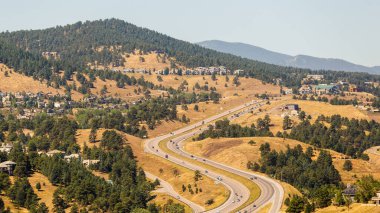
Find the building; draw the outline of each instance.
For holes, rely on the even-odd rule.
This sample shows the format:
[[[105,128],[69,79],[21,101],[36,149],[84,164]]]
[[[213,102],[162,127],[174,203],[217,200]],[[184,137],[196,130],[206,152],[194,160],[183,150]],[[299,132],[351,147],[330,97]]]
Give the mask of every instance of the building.
[[[298,104],[289,104],[285,105],[284,109],[287,110],[294,110],[298,111],[300,109]]]
[[[306,78],[310,80],[323,80],[324,79],[324,75],[307,75],[307,77]]]
[[[288,89],[283,89],[284,94],[286,95],[293,94],[293,90],[290,88]]]
[[[312,89],[310,85],[302,85],[300,89],[299,87],[299,94],[303,95],[306,94],[312,94]]]
[[[320,85],[315,86],[314,92],[319,95],[328,94],[334,94],[338,93],[338,89],[336,85],[318,84]]]
[[[83,160],[82,163],[84,166],[89,167],[91,165],[96,164],[100,162],[100,160],[92,160],[86,159],[88,160]]]
[[[14,145],[10,144],[3,143],[2,145],[1,143],[0,152],[5,152],[9,154],[13,147],[13,146]]]
[[[53,150],[46,153],[46,155],[50,157],[56,155],[62,155],[66,153],[63,151],[57,150]]]
[[[379,205],[380,197],[380,191],[379,191],[377,192],[376,193],[376,197],[372,197],[372,199],[371,200],[375,202],[377,207]]]
[[[68,162],[72,161],[70,160],[79,159],[80,161],[80,155],[78,154],[72,154],[64,156],[64,159]]]
[[[350,85],[349,86],[349,92],[359,92],[359,90],[357,86],[352,84]]]
[[[13,175],[13,172],[16,165],[16,163],[11,161],[6,161],[1,163],[0,164],[0,171],[5,172],[6,172],[10,175]]]
[[[345,197],[350,198],[353,202],[354,200],[354,198],[356,194],[356,187],[353,185],[348,184],[346,189],[344,189],[342,193]]]

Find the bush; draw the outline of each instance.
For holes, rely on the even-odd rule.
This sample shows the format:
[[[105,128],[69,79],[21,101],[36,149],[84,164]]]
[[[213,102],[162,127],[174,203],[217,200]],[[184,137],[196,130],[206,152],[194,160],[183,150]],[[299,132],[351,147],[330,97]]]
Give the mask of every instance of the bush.
[[[352,162],[349,160],[345,160],[343,167],[343,170],[347,171],[351,171],[352,169]]]

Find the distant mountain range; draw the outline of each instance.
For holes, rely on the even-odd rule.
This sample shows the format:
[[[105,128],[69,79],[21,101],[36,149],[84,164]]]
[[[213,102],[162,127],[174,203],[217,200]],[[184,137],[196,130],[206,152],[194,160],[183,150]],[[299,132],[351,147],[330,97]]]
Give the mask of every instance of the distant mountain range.
[[[370,67],[359,65],[340,59],[324,58],[320,58],[311,56],[303,55],[292,56],[267,50],[263,48],[248,44],[242,43],[228,42],[217,40],[210,40],[197,43],[199,45],[203,47],[215,50],[224,53],[228,53],[250,59],[268,63],[282,66],[286,66],[310,69],[313,70],[324,70],[347,71],[364,72],[376,74],[380,74],[380,66]]]

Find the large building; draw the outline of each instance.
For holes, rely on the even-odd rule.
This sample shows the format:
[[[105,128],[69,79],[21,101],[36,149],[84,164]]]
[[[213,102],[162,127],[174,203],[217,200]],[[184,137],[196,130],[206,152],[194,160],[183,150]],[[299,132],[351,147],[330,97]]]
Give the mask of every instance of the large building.
[[[335,94],[339,92],[338,87],[335,85],[329,84],[331,85],[324,84],[320,84],[316,86],[315,85],[314,92],[319,95],[328,94]]]

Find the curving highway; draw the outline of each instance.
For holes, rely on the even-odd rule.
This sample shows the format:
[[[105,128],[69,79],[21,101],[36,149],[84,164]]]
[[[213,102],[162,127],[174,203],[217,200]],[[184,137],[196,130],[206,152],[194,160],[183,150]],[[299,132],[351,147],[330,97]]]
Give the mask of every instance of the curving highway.
[[[230,196],[224,204],[208,212],[231,212],[233,211],[242,205],[248,200],[250,193],[248,189],[241,183],[233,179],[205,169],[198,165],[175,157],[167,153],[160,149],[159,144],[162,141],[178,135],[182,135],[171,140],[167,144],[168,148],[174,152],[187,158],[200,161],[211,166],[245,177],[256,183],[260,187],[261,193],[259,198],[251,204],[244,208],[241,212],[255,212],[264,206],[270,203],[272,204],[270,211],[272,213],[279,212],[281,207],[284,193],[282,186],[277,182],[264,176],[255,174],[241,170],[213,161],[192,155],[182,149],[182,142],[187,139],[204,131],[208,127],[201,127],[206,124],[227,116],[228,119],[233,119],[258,108],[262,105],[262,102],[252,101],[252,102],[242,105],[205,119],[196,123],[174,131],[169,134],[163,135],[146,141],[144,151],[157,155],[184,167],[193,170],[198,170],[203,174],[226,186],[230,192]],[[193,208],[193,212],[199,212],[199,209]]]

